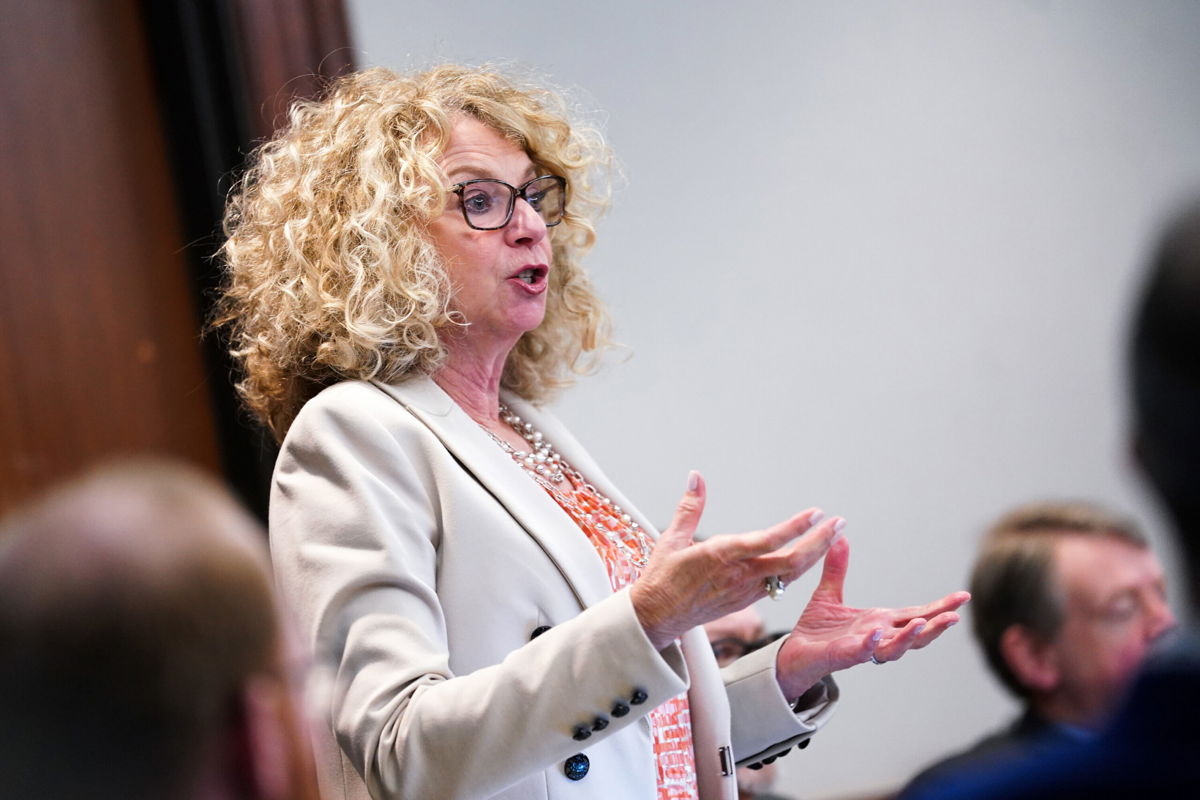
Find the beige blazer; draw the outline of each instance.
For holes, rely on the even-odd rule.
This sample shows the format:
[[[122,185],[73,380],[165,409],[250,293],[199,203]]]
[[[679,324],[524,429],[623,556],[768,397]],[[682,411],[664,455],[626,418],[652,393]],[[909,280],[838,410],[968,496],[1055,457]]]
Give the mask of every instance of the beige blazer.
[[[759,760],[807,739],[831,713],[837,688],[828,680],[823,697],[796,713],[781,695],[774,678],[775,646],[749,656],[721,673],[700,628],[689,632],[678,645],[656,652],[637,622],[627,591],[612,593],[602,561],[570,518],[429,378],[396,385],[349,381],[326,389],[302,408],[283,445],[275,473],[270,514],[271,547],[278,581],[329,680],[318,758],[323,797],[447,800],[454,798],[655,800],[657,778],[646,711],[682,692],[688,693],[701,798],[734,800],[733,761]],[[570,434],[550,415],[508,396],[510,406],[544,433],[566,459],[651,533],[655,530],[618,491]]]

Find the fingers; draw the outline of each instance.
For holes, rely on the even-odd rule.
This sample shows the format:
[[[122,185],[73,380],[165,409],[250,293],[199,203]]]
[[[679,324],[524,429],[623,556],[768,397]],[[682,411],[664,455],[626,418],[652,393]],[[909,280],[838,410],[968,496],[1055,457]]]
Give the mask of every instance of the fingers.
[[[917,618],[912,619],[895,635],[882,641],[876,648],[874,654],[877,661],[882,662],[897,660],[910,650],[920,649],[930,644],[960,620],[959,613],[950,611],[938,615],[928,620]]]
[[[706,485],[700,473],[694,470],[689,473],[687,487],[675,510],[670,526],[662,533],[656,547],[665,547],[670,550],[676,550],[691,544],[705,506],[706,498]]]
[[[835,604],[842,605],[843,599],[844,583],[848,568],[849,556],[849,544],[845,537],[840,537],[834,541],[825,557],[822,573],[816,592]]]
[[[810,508],[782,522],[761,531],[739,535],[730,538],[728,545],[732,556],[741,559],[762,555],[773,552],[794,539],[810,531],[822,521],[825,513],[818,508]]]
[[[920,634],[916,638],[910,649],[920,649],[931,643],[949,628],[956,624],[960,619],[960,615],[956,612],[951,611],[939,615],[929,620]]]
[[[924,605],[898,609],[894,613],[894,624],[902,624],[908,620],[919,617],[931,618],[940,614],[956,610],[970,600],[970,593],[963,591],[958,591],[950,594],[936,601]]]
[[[839,518],[824,520],[824,512],[818,508],[810,508],[784,521],[764,530],[727,537],[723,545],[730,559],[743,560],[773,553],[798,537],[811,533],[815,539],[832,538],[830,528]],[[826,548],[822,546],[821,550],[822,554]]]
[[[875,655],[880,642],[883,636],[884,632],[882,628],[876,628],[862,639],[854,658],[854,663],[862,663],[868,661]]]
[[[830,644],[829,665],[831,671],[842,670],[869,661],[875,653],[883,636],[883,628],[876,628],[860,636],[845,636]]]
[[[839,545],[836,553],[831,549],[835,543],[842,541],[841,532],[845,525],[845,520],[839,517],[832,517],[809,530],[788,548],[756,558],[756,574],[767,575],[781,575],[788,583],[798,578],[824,557],[827,572],[823,571],[823,580],[828,576],[830,586],[839,586],[844,580],[848,559],[848,546]]]
[[[880,663],[897,660],[912,647],[927,627],[927,620],[920,618],[916,618],[911,620],[901,629],[881,638],[873,653],[874,659]]]

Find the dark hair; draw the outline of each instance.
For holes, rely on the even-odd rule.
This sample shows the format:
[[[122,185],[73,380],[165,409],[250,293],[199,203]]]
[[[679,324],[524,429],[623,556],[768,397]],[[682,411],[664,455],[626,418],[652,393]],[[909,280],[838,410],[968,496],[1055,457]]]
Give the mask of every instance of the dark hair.
[[[1131,356],[1135,441],[1139,458],[1174,519],[1195,585],[1200,567],[1200,200],[1178,215],[1161,237],[1134,321]]]

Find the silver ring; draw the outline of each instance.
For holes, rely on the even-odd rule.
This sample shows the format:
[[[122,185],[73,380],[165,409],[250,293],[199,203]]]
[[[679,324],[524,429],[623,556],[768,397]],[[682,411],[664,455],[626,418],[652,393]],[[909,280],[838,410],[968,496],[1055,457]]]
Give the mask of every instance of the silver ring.
[[[765,579],[764,588],[772,600],[779,600],[783,595],[786,588],[786,584],[780,576],[771,576]]]
[[[872,655],[870,658],[871,663],[878,665],[884,664],[885,662],[878,660],[876,656]]]

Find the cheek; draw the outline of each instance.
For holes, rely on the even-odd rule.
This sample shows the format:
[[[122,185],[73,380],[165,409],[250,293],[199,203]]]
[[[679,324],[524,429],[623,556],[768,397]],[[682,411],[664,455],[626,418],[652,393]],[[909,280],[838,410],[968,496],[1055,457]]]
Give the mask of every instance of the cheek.
[[[1139,639],[1135,641],[1128,642],[1121,652],[1118,666],[1124,675],[1129,675],[1137,670],[1146,656],[1147,646],[1143,640]]]
[[[480,259],[476,243],[468,240],[452,239],[439,244],[438,252],[444,263],[449,274],[454,278],[465,279],[476,269]]]
[[[496,236],[488,236],[486,232],[473,231],[460,224],[461,220],[453,221],[452,218],[442,217],[430,225],[430,241],[450,272],[464,271],[472,267],[478,268],[487,263],[494,255]]]
[[[439,251],[444,260],[446,272],[455,295],[463,297],[471,297],[486,291],[486,287],[491,283],[491,276],[487,267],[489,263],[487,253],[477,243],[471,242],[445,248]]]
[[[1111,637],[1108,641],[1102,642],[1104,656],[1103,661],[1107,672],[1115,678],[1123,680],[1131,676],[1138,669],[1145,657],[1147,649],[1147,645],[1143,637],[1131,628]]]

